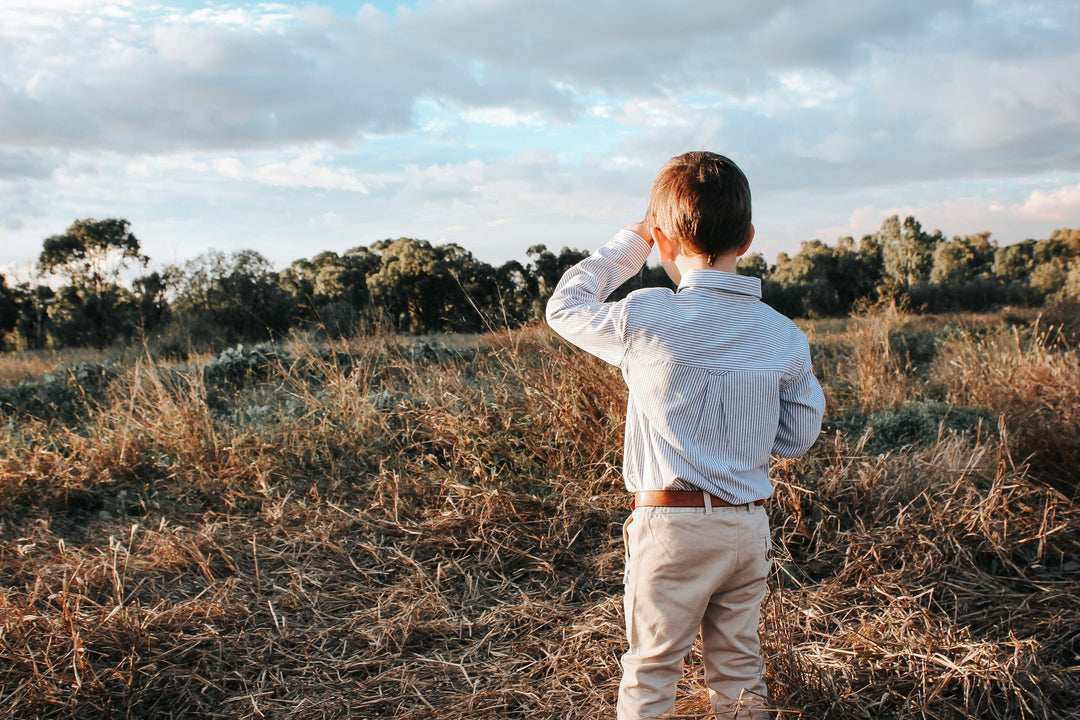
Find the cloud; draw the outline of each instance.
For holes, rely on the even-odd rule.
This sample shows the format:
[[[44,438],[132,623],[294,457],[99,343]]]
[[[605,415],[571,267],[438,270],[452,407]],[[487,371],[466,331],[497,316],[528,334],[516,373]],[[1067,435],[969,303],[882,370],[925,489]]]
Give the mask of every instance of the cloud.
[[[326,190],[345,190],[367,194],[368,189],[351,171],[332,168],[320,163],[324,155],[320,152],[307,152],[289,161],[269,163],[250,168],[239,159],[230,157],[214,159],[212,166],[221,175],[235,179],[247,179],[273,186],[315,188]]]
[[[46,153],[23,150],[5,150],[0,147],[0,183],[5,180],[18,178],[40,180],[49,178],[60,164],[60,160],[56,157],[56,153]]]
[[[417,132],[415,108],[433,100],[477,124],[522,130],[548,123],[574,123],[591,116],[620,123],[667,147],[706,142],[750,148],[775,177],[805,173],[837,182],[880,182],[888,178],[1029,172],[1052,161],[1060,169],[1080,166],[1080,146],[1066,139],[1080,130],[1080,77],[1071,70],[1080,60],[1071,24],[1079,14],[1063,4],[1031,5],[1024,11],[962,0],[852,3],[824,0],[795,3],[682,2],[676,11],[659,3],[499,2],[438,2],[389,16],[368,5],[352,19],[275,4],[179,12],[138,10],[129,4],[106,12],[75,0],[49,8],[14,6],[0,14],[8,70],[0,71],[0,143],[16,147],[69,147],[129,153],[254,150],[329,143],[355,147],[366,138]]]
[[[480,124],[501,127],[539,126],[543,124],[543,118],[535,112],[525,113],[520,112],[513,108],[505,107],[494,107],[466,110],[460,114],[468,121]]]
[[[840,237],[849,236],[857,238],[876,231],[887,217],[895,214],[902,218],[909,216],[915,217],[928,229],[941,229],[947,236],[971,234],[990,230],[1001,244],[1009,244],[1029,237],[1046,238],[1057,227],[1075,226],[1080,214],[1080,184],[1068,184],[1055,187],[1033,189],[1024,197],[1015,202],[990,199],[984,196],[968,195],[927,203],[884,206],[865,205],[853,211],[844,224],[819,229],[817,236],[831,242]]]
[[[318,27],[260,5],[263,10],[231,10],[226,13],[143,15],[133,21],[95,16],[105,27],[88,28],[87,13],[56,13],[48,27],[38,25],[39,12],[8,10],[5,16],[13,21],[0,30],[0,42],[14,60],[0,76],[0,143],[26,146],[59,144],[132,153],[174,151],[178,149],[235,149],[277,147],[282,143],[327,141],[346,142],[361,134],[407,130],[417,83],[389,49],[392,36],[370,12],[344,29]],[[39,28],[31,38],[19,34],[26,27]]]
[[[1074,185],[1059,187],[1051,190],[1035,189],[1022,204],[1006,210],[1020,219],[1032,219],[1045,222],[1076,222],[1080,217],[1080,183]]]
[[[619,219],[642,211],[653,169],[648,169],[648,177],[628,178],[625,166],[604,158],[573,165],[561,161],[555,152],[536,150],[491,162],[472,160],[460,163],[406,167],[403,172],[380,175],[377,180],[380,186],[377,195],[394,205],[407,207],[418,214],[457,213],[468,210],[474,218],[498,218],[543,217],[556,214],[574,218],[618,215]],[[491,227],[499,227],[501,223],[495,220]]]

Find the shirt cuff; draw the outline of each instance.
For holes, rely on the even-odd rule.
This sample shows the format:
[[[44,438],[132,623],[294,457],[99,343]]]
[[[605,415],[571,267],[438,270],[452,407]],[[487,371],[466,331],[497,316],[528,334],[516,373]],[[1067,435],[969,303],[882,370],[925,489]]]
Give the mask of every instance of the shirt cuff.
[[[619,255],[624,257],[627,265],[634,264],[639,268],[645,265],[652,250],[652,246],[648,241],[632,231],[624,228],[618,231],[607,243],[607,247],[618,251]]]

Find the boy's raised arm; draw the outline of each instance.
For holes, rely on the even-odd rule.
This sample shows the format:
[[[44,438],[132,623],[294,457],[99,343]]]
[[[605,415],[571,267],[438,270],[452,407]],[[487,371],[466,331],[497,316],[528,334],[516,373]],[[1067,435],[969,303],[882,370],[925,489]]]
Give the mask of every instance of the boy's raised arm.
[[[590,256],[568,270],[563,276],[547,304],[546,317],[548,324],[566,340],[612,364],[619,365],[625,353],[625,302],[605,303],[606,298],[618,287],[636,274],[645,263],[651,251],[651,243],[639,234],[638,228],[644,224],[638,223],[620,231],[607,243]]]

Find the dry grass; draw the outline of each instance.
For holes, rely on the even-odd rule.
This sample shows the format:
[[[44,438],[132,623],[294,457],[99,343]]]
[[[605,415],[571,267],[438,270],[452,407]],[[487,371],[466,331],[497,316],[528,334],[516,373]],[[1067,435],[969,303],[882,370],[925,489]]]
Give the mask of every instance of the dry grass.
[[[17,352],[0,353],[0,386],[13,386],[25,381],[38,380],[48,373],[54,372],[61,365],[74,365],[81,362],[101,362],[113,353],[109,351],[87,348],[66,348],[61,350],[33,350]]]
[[[1008,455],[1006,437],[977,444],[954,437],[928,448],[873,460],[851,456],[841,443],[823,446],[814,461],[821,464],[821,474],[799,474],[780,484],[783,556],[770,621],[777,623],[774,649],[780,684],[791,692],[787,700],[814,717],[1059,717],[1060,707],[1076,706],[1076,650],[1080,635],[1080,610],[1076,603],[1080,513],[1055,490],[1034,485]],[[802,484],[791,492],[789,482]]]
[[[76,425],[23,418],[0,432],[0,718],[590,718],[612,715],[622,638],[620,531],[627,508],[618,472],[624,393],[618,373],[533,327],[484,337],[478,353],[419,358],[394,338],[376,337],[341,345],[350,356],[315,357],[279,369],[266,380],[227,389],[207,386],[202,376],[142,362],[131,366],[89,417]],[[986,408],[1005,417],[1001,430],[868,456],[861,435],[830,434],[804,459],[777,464],[773,518],[777,563],[764,621],[773,700],[788,718],[1073,718],[1080,703],[1080,518],[1069,496],[1031,476],[1009,403]],[[855,356],[880,342],[886,317],[827,337],[829,393],[842,409],[858,402],[848,383],[888,356]],[[995,371],[1017,383],[1030,376],[998,366],[995,353],[971,342],[968,356],[952,345],[939,386],[963,402],[1004,402],[1002,391],[972,396]],[[1053,423],[1073,423],[1066,386],[1077,382],[1068,350],[1020,347],[1017,366],[1042,368],[1040,388],[1055,388],[1043,414]],[[873,397],[882,408],[930,390],[906,365],[885,365],[893,370]],[[707,716],[696,653],[677,709],[683,718]],[[884,386],[902,381],[905,395]]]
[[[1032,332],[1022,334],[1016,331],[994,334],[982,339],[964,338],[954,343],[939,356],[934,377],[947,388],[947,400],[952,403],[992,408],[1003,415],[1014,434],[1016,451],[1031,463],[1034,472],[1046,481],[1074,497],[1080,486],[1076,475],[1080,464],[1080,352],[1073,346],[1060,343],[1053,328],[1043,332],[1036,326]]]

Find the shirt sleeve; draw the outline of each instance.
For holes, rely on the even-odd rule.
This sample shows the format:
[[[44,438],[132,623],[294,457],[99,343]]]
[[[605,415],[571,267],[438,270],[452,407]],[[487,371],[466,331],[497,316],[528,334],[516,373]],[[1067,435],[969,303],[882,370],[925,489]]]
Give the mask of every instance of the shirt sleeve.
[[[780,392],[781,405],[779,427],[771,453],[781,457],[790,458],[801,456],[810,448],[819,436],[825,405],[825,398],[819,383],[813,374],[808,356],[803,371],[789,383],[781,387]]]
[[[614,365],[620,365],[625,354],[626,300],[608,304],[604,301],[613,291],[637,273],[645,263],[651,251],[650,244],[634,232],[625,229],[619,231],[611,240],[590,256],[566,271],[547,304],[546,317],[549,326],[569,342]]]

